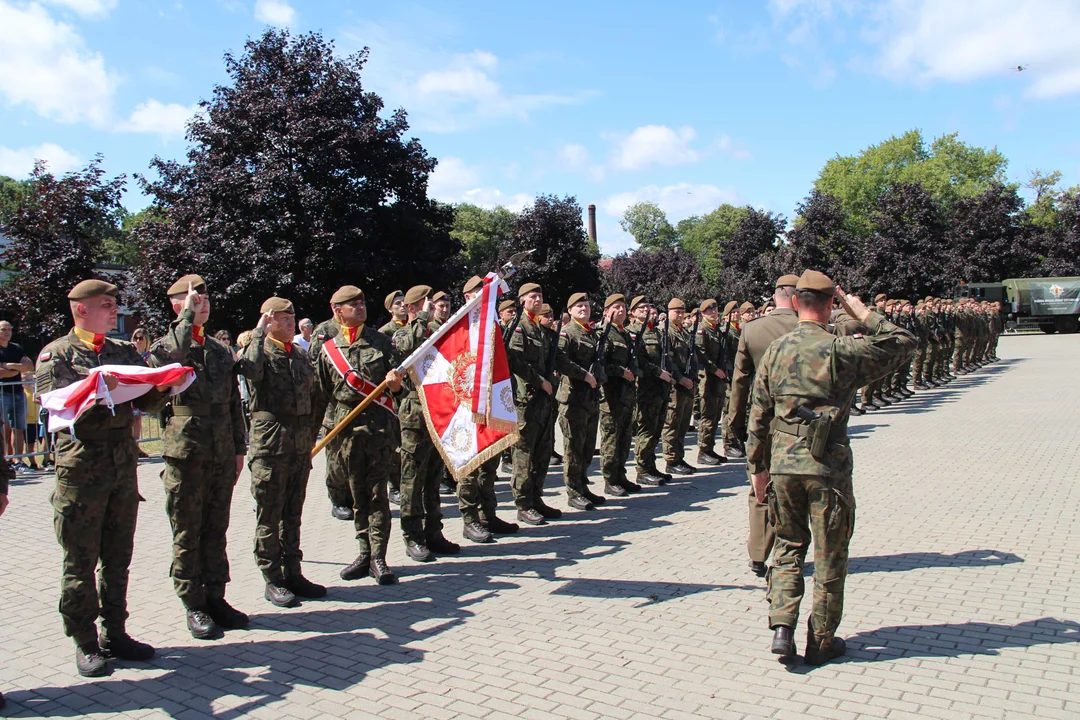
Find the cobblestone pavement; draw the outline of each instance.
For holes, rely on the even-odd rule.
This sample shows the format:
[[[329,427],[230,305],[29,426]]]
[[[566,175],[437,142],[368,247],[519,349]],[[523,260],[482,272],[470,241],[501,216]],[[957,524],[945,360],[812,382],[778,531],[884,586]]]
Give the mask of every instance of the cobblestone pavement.
[[[1080,718],[1080,482],[1080,386],[1075,382],[1080,336],[1003,337],[1001,362],[882,412],[853,419],[858,515],[842,632],[851,650],[845,661],[812,670],[801,665],[786,669],[770,655],[763,584],[745,568],[745,468],[734,464],[552,523],[485,546],[466,544],[460,556],[421,566],[405,560],[396,519],[390,561],[402,579],[396,587],[338,580],[338,571],[356,555],[350,525],[331,519],[318,461],[305,514],[306,572],[331,587],[328,599],[281,611],[266,604],[252,556],[253,516],[246,471],[237,486],[230,534],[231,602],[253,615],[251,628],[208,643],[191,639],[167,575],[170,538],[156,462],[140,467],[143,504],[132,571],[129,631],[159,648],[151,664],[119,663],[113,676],[90,682],[79,677],[56,610],[60,564],[48,500],[52,477],[20,477],[11,488],[12,505],[0,523],[6,570],[0,589],[0,687],[8,697],[8,714],[23,717],[367,717],[663,717],[997,717]],[[448,536],[461,538],[457,508],[445,503]],[[565,509],[554,472],[548,477],[549,501]],[[498,486],[509,519],[508,487]]]

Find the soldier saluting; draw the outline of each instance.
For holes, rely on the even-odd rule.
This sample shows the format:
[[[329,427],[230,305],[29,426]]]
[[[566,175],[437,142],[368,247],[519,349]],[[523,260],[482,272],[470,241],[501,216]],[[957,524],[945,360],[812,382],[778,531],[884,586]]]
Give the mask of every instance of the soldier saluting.
[[[866,308],[857,297],[847,295],[824,274],[807,269],[797,283],[794,304],[799,316],[799,326],[769,345],[757,369],[748,428],[748,463],[757,500],[765,502],[768,483],[773,482],[769,501],[776,519],[776,543],[768,582],[769,626],[774,632],[772,652],[786,659],[795,655],[794,630],[804,589],[802,570],[811,539],[815,542],[815,585],[813,611],[807,626],[806,662],[817,666],[845,653],[845,642],[834,635],[841,619],[850,539],[854,530],[855,508],[852,480],[852,455],[847,434],[848,410],[858,389],[883,377],[909,358],[917,343],[913,336]],[[838,337],[827,330],[834,294],[851,317],[866,325],[868,334]]]
[[[230,579],[226,543],[233,489],[241,471],[246,451],[245,428],[238,387],[236,363],[231,348],[203,332],[212,307],[206,284],[199,275],[186,275],[175,282],[167,291],[176,317],[166,334],[150,347],[149,365],[157,367],[177,362],[195,369],[195,380],[186,390],[171,399],[172,411],[163,432],[163,455],[165,466],[162,476],[166,492],[166,507],[173,533],[173,559],[171,571],[175,589],[186,610],[187,628],[197,640],[218,637],[221,629],[246,628],[249,617],[225,602],[225,588]]]
[[[56,434],[56,487],[52,496],[55,531],[63,552],[63,571],[59,608],[66,634],[75,642],[77,671],[83,676],[96,677],[108,674],[107,656],[130,660],[148,661],[156,653],[151,646],[134,640],[126,633],[128,576],[138,513],[137,446],[132,435],[133,407],[148,413],[162,409],[169,386],[159,386],[152,392],[109,409],[100,405],[88,409],[72,427]],[[105,337],[116,325],[118,310],[118,287],[100,280],[86,280],[76,285],[68,294],[74,325],[71,333],[47,345],[39,355],[36,370],[37,393],[41,394],[77,383],[101,365],[146,365],[133,345]],[[118,386],[117,376],[107,372],[103,377],[110,392]],[[103,630],[99,638],[95,623],[100,615]],[[94,573],[100,561],[100,586]]]

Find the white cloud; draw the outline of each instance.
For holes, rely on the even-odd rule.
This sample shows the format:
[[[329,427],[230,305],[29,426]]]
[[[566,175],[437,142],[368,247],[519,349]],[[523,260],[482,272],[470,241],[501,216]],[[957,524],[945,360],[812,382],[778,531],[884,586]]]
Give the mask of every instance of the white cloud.
[[[255,20],[271,25],[282,27],[290,27],[295,23],[296,12],[285,0],[257,0],[254,9]]]
[[[99,18],[103,17],[116,7],[118,0],[42,0],[47,4],[57,6],[65,7],[84,17]]]
[[[937,80],[960,83],[1013,73],[1020,82],[1028,82],[1027,95],[1039,98],[1051,98],[1080,92],[1080,44],[1076,39],[1080,24],[1080,5],[1073,0],[1027,0],[1020,2],[985,0],[979,3],[937,2],[933,0],[891,0],[866,37],[880,46],[880,53],[874,62],[874,68],[883,75],[899,81],[929,82]],[[1019,74],[1014,68],[1027,65]]]
[[[460,203],[465,202],[488,208],[502,206],[516,212],[531,204],[533,198],[525,193],[508,195],[496,188],[488,186],[481,186],[481,174],[478,168],[469,165],[459,158],[453,157],[443,157],[429,177],[428,191],[431,197],[446,203]]]
[[[5,175],[19,179],[29,176],[37,159],[46,161],[49,171],[58,175],[74,170],[82,164],[78,156],[53,143],[45,143],[35,147],[12,149],[0,146],[0,175]]]
[[[690,216],[711,212],[723,203],[740,204],[739,196],[735,191],[706,184],[680,183],[666,186],[650,185],[632,191],[620,193],[610,196],[601,205],[609,216],[620,218],[629,206],[638,202],[649,201],[655,203],[665,212],[672,223]]]
[[[582,173],[592,181],[597,182],[603,180],[606,174],[606,167],[593,163],[589,152],[584,145],[577,143],[565,143],[557,151],[554,158],[554,165],[557,170],[565,172],[573,172]]]
[[[12,105],[28,104],[40,115],[65,123],[86,121],[99,126],[107,124],[118,77],[107,69],[102,55],[86,48],[82,38],[70,25],[55,21],[41,5],[35,3],[22,7],[0,1],[0,94]]]
[[[125,132],[156,134],[166,137],[184,135],[187,121],[201,109],[197,105],[187,106],[175,103],[166,104],[152,98],[136,107],[128,119],[118,125],[117,130]]]
[[[617,138],[612,154],[612,165],[619,170],[637,170],[653,165],[675,166],[696,163],[702,158],[701,153],[692,148],[691,144],[697,135],[693,127],[685,126],[674,130],[666,126],[658,125],[640,126],[625,137]]]

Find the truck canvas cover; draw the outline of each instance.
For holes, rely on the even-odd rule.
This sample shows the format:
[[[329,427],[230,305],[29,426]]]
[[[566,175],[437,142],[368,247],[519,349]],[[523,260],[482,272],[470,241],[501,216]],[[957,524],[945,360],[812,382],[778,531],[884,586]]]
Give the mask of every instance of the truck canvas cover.
[[[1075,315],[1080,314],[1080,280],[1049,280],[1047,281],[1029,281],[1032,315]]]

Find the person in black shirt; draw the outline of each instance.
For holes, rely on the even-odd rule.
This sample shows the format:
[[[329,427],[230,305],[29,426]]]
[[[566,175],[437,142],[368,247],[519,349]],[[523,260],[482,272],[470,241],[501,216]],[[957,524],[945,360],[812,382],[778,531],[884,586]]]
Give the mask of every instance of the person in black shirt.
[[[0,321],[0,383],[3,387],[0,391],[0,417],[3,421],[5,432],[10,428],[14,454],[19,455],[24,452],[24,435],[26,427],[26,400],[24,391],[20,383],[21,373],[34,371],[34,365],[19,344],[11,342],[13,327],[9,321]]]

